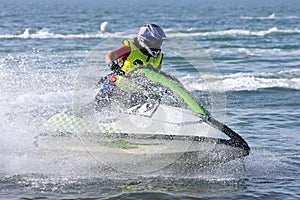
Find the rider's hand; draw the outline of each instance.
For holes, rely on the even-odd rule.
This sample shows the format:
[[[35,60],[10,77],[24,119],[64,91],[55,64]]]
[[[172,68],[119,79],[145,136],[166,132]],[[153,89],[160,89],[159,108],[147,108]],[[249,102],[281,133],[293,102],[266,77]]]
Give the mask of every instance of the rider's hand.
[[[108,64],[108,65],[113,72],[117,75],[119,75],[123,76],[125,73],[125,72],[121,70],[121,68],[118,63],[117,61],[113,61]]]
[[[113,61],[108,64],[108,65],[112,71],[116,71],[120,70],[120,66],[118,65],[117,61]]]

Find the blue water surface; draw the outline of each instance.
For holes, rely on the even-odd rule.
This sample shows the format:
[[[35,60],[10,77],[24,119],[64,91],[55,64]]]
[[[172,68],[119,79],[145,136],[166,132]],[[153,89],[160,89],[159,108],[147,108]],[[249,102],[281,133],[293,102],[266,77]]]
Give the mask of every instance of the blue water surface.
[[[300,135],[299,131],[300,111],[300,2],[296,0],[263,0],[259,1],[247,0],[194,0],[184,1],[174,0],[160,1],[132,0],[128,1],[116,0],[27,0],[0,1],[0,79],[1,84],[0,97],[0,136],[0,199],[7,199],[246,199],[300,199],[300,179]],[[169,39],[164,43],[165,50],[164,65],[166,70],[179,70],[179,79],[200,99],[204,96],[204,104],[208,106],[219,101],[225,105],[222,109],[211,112],[217,116],[221,116],[219,112],[225,112],[224,122],[240,134],[248,143],[251,148],[251,154],[243,160],[203,169],[199,173],[182,176],[158,174],[123,176],[100,173],[94,168],[88,167],[82,163],[77,166],[62,165],[64,169],[55,168],[56,164],[66,162],[58,159],[46,170],[41,167],[48,155],[38,159],[31,153],[35,151],[34,139],[40,132],[39,126],[55,113],[71,107],[74,102],[73,93],[88,68],[93,64],[86,61],[91,55],[97,57],[96,67],[104,69],[104,56],[109,48],[98,52],[94,49],[103,50],[105,45],[117,48],[125,38],[133,38],[139,27],[146,23],[157,23],[164,28]],[[190,56],[197,61],[201,57],[197,50],[211,60],[215,67],[213,77],[222,82],[222,88],[207,88],[207,84],[201,77],[210,77],[202,67],[196,74],[191,69],[191,63],[181,58]],[[168,44],[172,44],[184,50],[185,54],[177,55],[168,48]],[[100,32],[100,24],[105,21],[110,22],[111,32]],[[218,99],[217,95],[210,98],[206,94],[224,94],[226,98]],[[102,73],[92,75],[96,80]]]

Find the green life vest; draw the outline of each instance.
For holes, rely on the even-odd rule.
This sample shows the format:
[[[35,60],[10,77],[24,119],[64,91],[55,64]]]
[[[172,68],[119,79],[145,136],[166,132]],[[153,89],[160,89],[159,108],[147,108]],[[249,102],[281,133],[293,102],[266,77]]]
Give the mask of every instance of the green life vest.
[[[159,56],[158,54],[157,58],[151,57],[153,56],[148,56],[142,53],[140,49],[136,46],[133,40],[124,40],[123,43],[125,45],[129,45],[131,49],[131,50],[128,56],[124,62],[122,67],[121,69],[126,73],[130,71],[130,70],[139,66],[145,66],[149,64],[153,66],[151,67],[158,68],[161,62],[163,55],[160,51]]]

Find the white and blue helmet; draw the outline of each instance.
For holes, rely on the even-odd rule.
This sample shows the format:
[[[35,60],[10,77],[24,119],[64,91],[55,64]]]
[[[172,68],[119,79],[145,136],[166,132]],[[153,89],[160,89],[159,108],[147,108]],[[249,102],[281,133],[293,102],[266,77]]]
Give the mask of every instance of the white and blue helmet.
[[[149,54],[156,58],[158,56],[161,51],[161,46],[164,39],[168,39],[167,38],[162,28],[159,26],[155,24],[146,24],[140,28],[138,34],[138,40],[141,46],[146,49]]]

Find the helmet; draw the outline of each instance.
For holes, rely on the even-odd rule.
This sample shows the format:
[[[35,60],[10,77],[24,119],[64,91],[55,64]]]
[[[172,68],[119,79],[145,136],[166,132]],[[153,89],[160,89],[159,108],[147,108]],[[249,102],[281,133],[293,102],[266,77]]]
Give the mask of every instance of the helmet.
[[[141,46],[145,48],[149,54],[156,58],[159,54],[161,50],[161,46],[164,39],[168,39],[167,38],[164,32],[160,26],[153,24],[146,24],[139,29],[138,36],[138,40]]]

